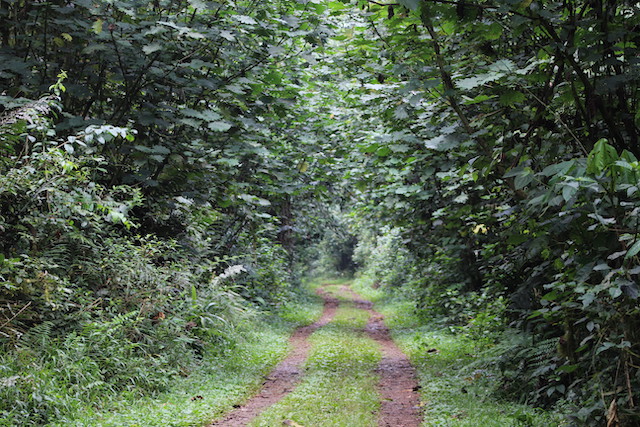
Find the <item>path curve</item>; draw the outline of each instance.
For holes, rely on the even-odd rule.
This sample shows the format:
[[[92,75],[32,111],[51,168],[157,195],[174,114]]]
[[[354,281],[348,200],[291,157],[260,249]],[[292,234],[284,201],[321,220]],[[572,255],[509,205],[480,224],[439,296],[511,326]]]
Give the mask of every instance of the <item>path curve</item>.
[[[383,357],[376,370],[380,377],[378,388],[382,401],[377,423],[381,427],[420,427],[422,418],[422,412],[418,393],[419,385],[416,373],[408,358],[393,341],[388,328],[384,323],[384,316],[373,309],[373,303],[364,299],[350,288],[344,285],[343,290],[351,295],[356,306],[369,312],[370,318],[365,330],[370,337],[379,343]]]
[[[303,373],[302,366],[308,355],[311,346],[307,338],[319,328],[329,323],[333,318],[339,304],[337,299],[328,295],[321,288],[316,292],[324,298],[324,308],[320,319],[311,325],[299,328],[292,335],[289,340],[291,350],[287,357],[283,360],[267,375],[260,391],[243,405],[236,408],[221,419],[208,424],[207,427],[221,426],[228,427],[244,427],[254,418],[258,416],[263,410],[279,401],[297,385]]]

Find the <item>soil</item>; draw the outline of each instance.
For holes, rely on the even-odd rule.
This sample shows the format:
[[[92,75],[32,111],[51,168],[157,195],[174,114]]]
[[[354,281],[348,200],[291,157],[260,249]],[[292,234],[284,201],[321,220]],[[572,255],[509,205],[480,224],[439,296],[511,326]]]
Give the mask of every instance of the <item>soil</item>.
[[[276,403],[291,391],[297,385],[303,373],[302,366],[308,355],[311,346],[307,338],[317,329],[329,323],[333,317],[339,304],[338,300],[325,294],[323,290],[319,288],[318,293],[324,298],[324,308],[321,318],[311,325],[297,329],[289,339],[290,351],[287,357],[283,360],[267,375],[260,391],[243,405],[238,407],[229,413],[222,419],[211,423],[207,427],[219,426],[230,427],[243,427],[268,407]]]
[[[415,370],[411,365],[407,357],[392,340],[389,330],[384,323],[384,316],[374,310],[372,302],[364,300],[356,293],[346,286],[342,289],[351,295],[356,306],[369,312],[370,317],[365,330],[370,337],[379,343],[383,357],[377,369],[380,380],[378,386],[378,391],[381,396],[381,408],[378,418],[378,426],[383,427],[417,427],[421,425],[422,415],[418,391],[419,385]]]
[[[365,332],[380,345],[383,357],[376,371],[380,377],[378,388],[382,401],[378,421],[379,427],[420,427],[422,417],[418,392],[419,387],[415,371],[406,356],[394,343],[383,321],[384,317],[373,309],[373,304],[363,299],[348,287],[344,286],[343,291],[351,295],[356,306],[369,312],[370,316]],[[296,330],[290,339],[291,350],[288,356],[275,367],[266,377],[262,387],[258,393],[243,405],[235,409],[223,418],[206,426],[243,427],[268,407],[276,403],[290,392],[299,382],[303,373],[302,366],[308,355],[311,345],[307,339],[313,332],[331,321],[339,304],[338,300],[328,295],[321,288],[317,291],[325,300],[323,313],[320,319],[313,324]]]

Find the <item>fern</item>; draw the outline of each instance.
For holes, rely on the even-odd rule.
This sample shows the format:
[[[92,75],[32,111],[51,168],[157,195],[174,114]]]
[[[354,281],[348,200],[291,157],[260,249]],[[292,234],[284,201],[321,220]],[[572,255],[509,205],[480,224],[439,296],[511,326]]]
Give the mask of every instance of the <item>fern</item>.
[[[115,315],[111,321],[105,322],[92,322],[84,325],[81,335],[87,338],[93,337],[97,334],[102,334],[108,331],[112,331],[117,330],[127,324],[130,323],[131,319],[135,318],[139,315],[139,310],[135,310],[130,312]]]
[[[525,396],[534,401],[541,400],[540,390],[544,388],[544,384],[549,382],[556,371],[559,361],[557,353],[558,337],[547,338],[534,343],[530,338],[526,338],[501,347],[498,366],[504,379],[502,389],[505,394]]]
[[[532,346],[521,349],[521,351],[516,354],[516,358],[528,361],[530,369],[533,370],[531,376],[539,376],[554,370],[557,364],[551,362],[555,359],[557,359],[557,348],[558,338],[554,337],[541,340]]]
[[[28,350],[40,352],[44,352],[50,345],[53,339],[52,334],[54,326],[53,322],[46,321],[31,328],[28,332],[21,336],[17,343],[17,348],[21,350]]]

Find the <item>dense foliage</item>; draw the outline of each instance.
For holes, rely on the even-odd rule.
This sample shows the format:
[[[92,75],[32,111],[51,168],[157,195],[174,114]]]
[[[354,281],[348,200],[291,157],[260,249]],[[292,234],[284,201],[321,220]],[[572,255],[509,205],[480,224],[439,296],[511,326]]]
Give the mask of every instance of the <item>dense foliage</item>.
[[[567,0],[560,2],[509,0],[293,1],[35,1],[0,0],[0,341],[7,356],[0,363],[2,413],[19,422],[48,422],[66,410],[49,395],[37,398],[33,391],[47,389],[34,378],[14,373],[38,365],[43,372],[63,369],[58,349],[75,349],[73,364],[92,374],[63,379],[94,396],[126,389],[142,394],[161,390],[205,353],[229,348],[237,337],[236,327],[253,314],[252,307],[274,308],[290,297],[297,276],[306,269],[352,271],[354,261],[383,287],[414,297],[419,315],[497,341],[508,325],[524,336],[500,357],[505,395],[549,407],[562,400],[575,423],[638,422],[635,398],[640,388],[638,293],[639,255],[638,126],[638,6],[630,1]],[[124,379],[122,371],[139,373]]]
[[[344,113],[359,124],[351,135],[349,178],[359,190],[355,229],[361,236],[356,253],[382,284],[412,293],[425,316],[439,315],[450,323],[496,331],[493,321],[514,325],[533,337],[523,345],[506,349],[503,369],[506,394],[549,406],[564,399],[575,422],[599,424],[606,420],[634,424],[638,418],[635,397],[639,388],[638,341],[638,200],[637,31],[637,5],[627,2],[563,1],[554,3],[509,1],[456,2],[405,0],[398,3],[362,2],[357,28],[341,32],[336,50],[344,73],[353,76]]]
[[[271,308],[291,298],[295,280],[292,199],[307,187],[300,169],[302,147],[294,143],[292,110],[299,86],[298,68],[306,63],[296,55],[312,57],[324,30],[316,5],[289,1],[220,3],[197,1],[36,2],[0,1],[0,94],[0,170],[0,343],[4,349],[0,361],[0,417],[11,425],[52,422],[80,408],[84,400],[100,405],[121,390],[139,396],[165,390],[176,376],[187,375],[204,358],[231,350],[258,307]]]

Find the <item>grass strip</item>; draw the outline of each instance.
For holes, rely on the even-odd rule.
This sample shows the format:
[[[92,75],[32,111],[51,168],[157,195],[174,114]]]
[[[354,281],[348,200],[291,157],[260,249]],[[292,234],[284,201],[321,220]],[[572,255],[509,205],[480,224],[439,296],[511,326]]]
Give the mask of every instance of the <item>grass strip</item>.
[[[306,374],[298,387],[277,404],[271,407],[249,425],[253,427],[270,427],[284,424],[287,420],[307,427],[335,427],[372,426],[376,425],[376,414],[379,408],[379,396],[375,389],[379,378],[373,372],[382,357],[377,344],[357,330],[367,324],[368,312],[351,307],[340,307],[333,322],[316,332],[310,337],[313,347],[305,366]]]

